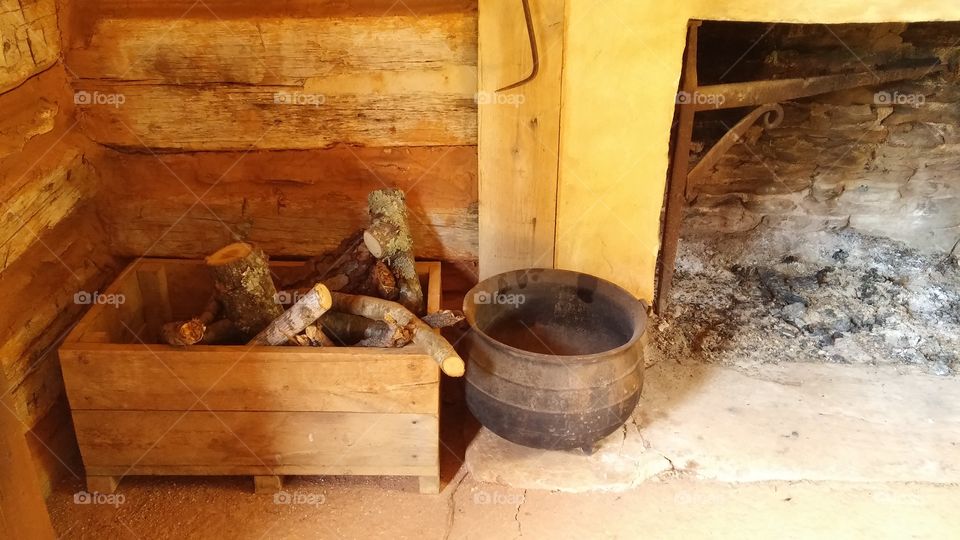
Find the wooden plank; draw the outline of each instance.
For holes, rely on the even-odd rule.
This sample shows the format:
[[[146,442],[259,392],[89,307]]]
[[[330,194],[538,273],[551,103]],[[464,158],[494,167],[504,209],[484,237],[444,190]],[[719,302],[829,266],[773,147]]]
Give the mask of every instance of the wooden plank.
[[[60,108],[57,102],[45,93],[49,88],[39,76],[30,79],[16,90],[0,94],[0,160],[22,151],[27,142],[36,137],[48,133],[54,129]]]
[[[380,17],[280,18],[275,15],[246,19],[218,19],[108,18],[96,25],[88,43],[67,51],[66,64],[78,78],[136,81],[140,83],[185,84],[228,83],[293,86],[309,88],[338,77],[368,75],[359,79],[375,85],[377,91],[396,93],[394,76],[405,74],[456,73],[468,69],[467,77],[460,80],[462,93],[472,97],[475,85],[477,13],[466,12],[421,16],[403,12]]]
[[[105,19],[136,18],[179,19],[202,19],[225,20],[244,18],[306,17],[311,18],[328,17],[406,15],[426,16],[447,13],[476,12],[477,0],[404,0],[402,4],[394,0],[291,0],[276,0],[269,2],[251,2],[247,0],[205,0],[202,5],[192,0],[169,0],[162,2],[151,0],[84,0],[84,2],[69,4],[70,31],[78,41],[89,39],[88,34],[94,30],[99,22]]]
[[[208,408],[219,411],[311,411],[398,412],[434,413],[437,407],[439,374],[436,363],[418,347],[386,350],[373,350],[361,348],[304,349],[294,348],[194,347],[188,350],[158,345],[130,345],[69,343],[60,348],[61,363],[72,410],[93,409],[178,411]]]
[[[26,429],[12,412],[13,408],[10,396],[6,394],[0,394],[0,463],[0,538],[51,539],[55,537],[35,472],[33,462],[24,435]],[[5,389],[9,387],[10,382],[0,371],[0,384]]]
[[[103,287],[119,270],[118,262],[109,254],[97,216],[92,208],[85,207],[66,219],[42,237],[43,242],[33,243],[20,259],[0,273],[0,284],[5,292],[0,298],[0,364],[10,379],[18,384],[13,391],[16,395],[15,406],[19,417],[30,426],[42,416],[63,392],[55,351],[58,344],[70,328],[90,306],[75,302],[77,292],[103,291]]]
[[[74,423],[88,474],[107,474],[128,467],[129,474],[195,474],[199,471],[214,474],[293,474],[289,470],[303,471],[308,474],[436,474],[438,418],[434,415],[318,412],[251,412],[73,411]]]
[[[521,80],[532,70],[532,56],[521,2],[485,1],[481,3],[479,26],[480,74],[479,194],[484,203],[480,206],[480,278],[515,269],[531,267],[554,267],[554,255],[559,144],[565,0],[530,2],[539,55],[539,72],[532,82],[500,94],[496,90]]]
[[[15,170],[0,171],[0,196],[4,202],[0,219],[0,272],[21,257],[37,240],[37,238],[72,213],[81,200],[93,194],[94,173],[83,161],[79,151],[66,143],[55,145],[50,155],[22,174]]]
[[[56,4],[54,0],[38,0],[31,2],[6,2],[0,5],[0,82],[0,94],[16,87],[33,75],[54,64],[60,53],[60,41],[57,23]]]
[[[239,153],[183,153],[154,156],[107,152],[93,164],[111,188],[101,194],[112,211],[103,213],[115,253],[127,256],[176,257],[201,258],[239,237],[257,244],[275,257],[296,257],[327,252],[368,222],[366,202],[368,192],[388,186],[404,189],[411,212],[410,223],[418,257],[442,260],[476,260],[478,252],[477,148],[468,146],[421,148],[352,148],[340,146],[324,150]]]
[[[165,265],[151,262],[141,262],[136,271],[137,279],[143,303],[143,318],[148,330],[143,340],[149,342],[155,342],[159,335],[162,325],[173,320]]]
[[[426,301],[426,305],[427,313],[435,313],[441,309],[442,296],[441,263],[430,262],[432,263],[418,263],[418,271],[426,269],[426,276],[422,275],[420,280],[430,284],[426,292],[427,296]]]
[[[368,146],[435,146],[476,144],[476,107],[471,94],[463,94],[464,83],[443,83],[452,78],[462,81],[465,74],[438,73],[409,82],[417,88],[395,93],[373,93],[351,81],[334,83],[342,88],[331,94],[329,88],[305,89],[277,86],[235,86],[218,84],[200,87],[149,85],[81,80],[74,85],[79,91],[94,96],[122,96],[122,106],[112,106],[93,103],[79,106],[81,128],[96,142],[116,147],[179,150],[310,149],[327,147],[340,143]],[[304,101],[294,105],[285,99]]]

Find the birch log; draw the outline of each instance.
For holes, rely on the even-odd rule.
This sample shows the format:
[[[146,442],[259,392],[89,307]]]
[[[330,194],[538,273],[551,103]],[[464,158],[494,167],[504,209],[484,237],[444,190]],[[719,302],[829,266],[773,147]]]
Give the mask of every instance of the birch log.
[[[314,286],[290,308],[273,321],[250,341],[249,345],[284,345],[298,342],[294,338],[319,319],[330,308],[332,303],[330,291],[322,283]]]
[[[449,376],[458,377],[462,376],[465,370],[464,362],[449,343],[441,336],[409,310],[398,303],[371,297],[351,295],[342,293],[332,293],[333,310],[382,321],[402,327],[409,327],[412,331],[412,342],[423,346],[439,365],[442,371]]]

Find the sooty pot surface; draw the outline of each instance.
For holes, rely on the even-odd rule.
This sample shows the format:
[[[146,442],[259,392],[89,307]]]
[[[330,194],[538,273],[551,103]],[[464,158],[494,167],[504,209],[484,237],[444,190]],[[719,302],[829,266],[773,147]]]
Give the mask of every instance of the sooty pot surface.
[[[485,280],[472,289],[464,300],[464,310],[471,329],[465,345],[467,360],[467,404],[480,422],[500,436],[517,443],[537,448],[560,449],[587,447],[619,428],[629,417],[637,403],[643,379],[643,360],[639,340],[645,328],[646,313],[643,305],[625,290],[607,281],[584,273],[547,269],[533,269],[505,273]]]

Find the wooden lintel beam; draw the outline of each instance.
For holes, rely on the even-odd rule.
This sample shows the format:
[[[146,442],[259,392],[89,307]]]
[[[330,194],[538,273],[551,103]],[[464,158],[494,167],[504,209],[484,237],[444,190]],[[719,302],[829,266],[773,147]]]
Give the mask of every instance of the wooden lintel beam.
[[[916,79],[945,70],[946,66],[937,64],[933,66],[880,70],[859,73],[776,80],[767,80],[700,86],[696,89],[697,97],[694,101],[696,111],[726,109],[754,106],[782,102],[842,90],[888,83],[894,81]]]

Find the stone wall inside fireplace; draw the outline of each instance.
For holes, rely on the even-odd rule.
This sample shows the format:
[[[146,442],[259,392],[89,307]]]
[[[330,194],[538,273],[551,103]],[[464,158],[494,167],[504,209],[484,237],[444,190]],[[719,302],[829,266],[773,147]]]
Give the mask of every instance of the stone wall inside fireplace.
[[[685,233],[740,232],[766,226],[799,231],[820,231],[849,227],[864,233],[892,238],[923,250],[950,251],[960,238],[960,89],[957,62],[960,57],[960,23],[805,25],[707,22],[702,26],[699,68],[703,84],[874,71],[885,68],[943,63],[949,68],[917,80],[860,88],[783,103],[785,113],[782,125],[771,129],[751,128],[743,144],[737,144],[699,184],[685,220]],[[699,113],[694,135],[695,151],[707,149],[747,112],[740,110]]]

